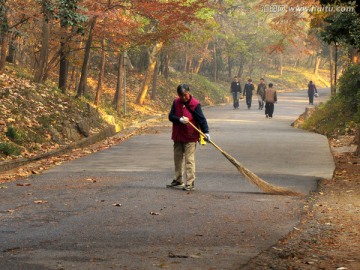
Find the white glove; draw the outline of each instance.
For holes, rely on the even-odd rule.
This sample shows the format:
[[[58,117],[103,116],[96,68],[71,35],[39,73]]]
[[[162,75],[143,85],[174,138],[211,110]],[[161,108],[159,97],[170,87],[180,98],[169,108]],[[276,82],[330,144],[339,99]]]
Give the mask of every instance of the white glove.
[[[204,139],[209,142],[210,142],[211,138],[210,140],[210,136],[209,133],[205,133],[204,135],[206,136]]]
[[[182,124],[187,124],[189,121],[190,120],[186,117],[184,116],[179,119]]]

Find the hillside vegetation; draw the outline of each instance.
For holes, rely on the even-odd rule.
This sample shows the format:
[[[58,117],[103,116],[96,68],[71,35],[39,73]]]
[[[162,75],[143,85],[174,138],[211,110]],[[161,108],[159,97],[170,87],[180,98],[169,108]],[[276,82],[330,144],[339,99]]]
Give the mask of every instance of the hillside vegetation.
[[[305,129],[317,132],[328,136],[329,137],[336,137],[339,135],[357,135],[360,125],[360,64],[355,64],[346,70],[339,80],[338,93],[336,96],[332,97],[330,101],[325,104],[321,104],[316,110],[314,114],[308,119],[305,122],[302,126]]]

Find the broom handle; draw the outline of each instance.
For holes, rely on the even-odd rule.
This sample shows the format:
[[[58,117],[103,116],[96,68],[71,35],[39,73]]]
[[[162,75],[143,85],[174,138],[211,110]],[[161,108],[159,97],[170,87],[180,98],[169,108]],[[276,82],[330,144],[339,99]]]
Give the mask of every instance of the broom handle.
[[[207,136],[198,128],[192,123],[189,120],[188,124],[189,124],[205,138],[207,138]],[[213,141],[209,140],[208,142],[211,144],[218,150],[222,153],[224,153],[224,152],[220,147],[216,145]]]

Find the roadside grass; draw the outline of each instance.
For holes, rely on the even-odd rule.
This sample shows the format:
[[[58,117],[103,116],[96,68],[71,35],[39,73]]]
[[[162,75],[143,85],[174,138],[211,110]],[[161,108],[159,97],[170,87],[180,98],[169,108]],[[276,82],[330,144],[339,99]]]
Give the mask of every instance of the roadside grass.
[[[335,137],[341,135],[354,135],[356,131],[359,126],[359,123],[355,115],[349,110],[345,99],[341,96],[338,95],[331,98],[327,103],[319,105],[313,114],[307,119],[306,119],[302,125],[303,129],[311,131],[325,135],[328,137]]]

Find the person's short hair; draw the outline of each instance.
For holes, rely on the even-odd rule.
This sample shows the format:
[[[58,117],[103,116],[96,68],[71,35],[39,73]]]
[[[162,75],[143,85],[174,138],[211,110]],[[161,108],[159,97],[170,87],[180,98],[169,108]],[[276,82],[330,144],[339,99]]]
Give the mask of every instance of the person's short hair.
[[[259,79],[264,81],[264,78],[261,78]]]
[[[177,88],[177,93],[179,96],[183,96],[184,95],[188,92],[190,92],[190,89],[188,85],[186,84],[180,84]]]
[[[269,83],[269,86],[270,88],[273,87],[273,83]]]
[[[312,84],[314,82],[310,80],[309,83]]]
[[[248,79],[248,82],[252,82],[252,79]]]

